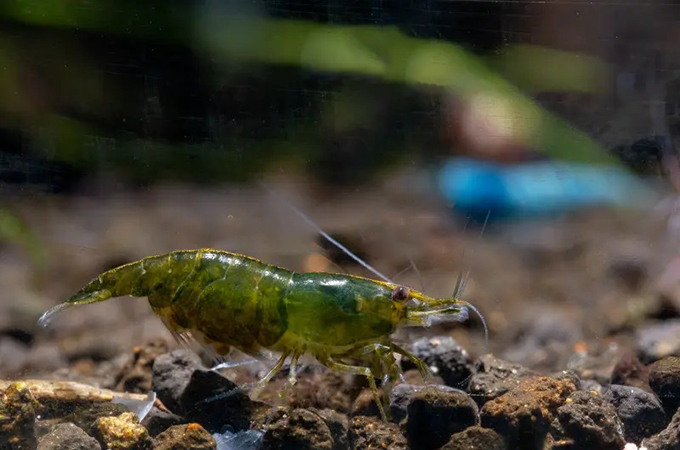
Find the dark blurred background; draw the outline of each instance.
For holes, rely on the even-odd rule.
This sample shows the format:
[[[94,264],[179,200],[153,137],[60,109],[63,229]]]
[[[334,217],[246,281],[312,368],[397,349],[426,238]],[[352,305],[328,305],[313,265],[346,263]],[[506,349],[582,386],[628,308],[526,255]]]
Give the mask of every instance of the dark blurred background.
[[[433,1],[411,2],[357,1],[172,1],[157,3],[130,1],[14,1],[0,4],[0,180],[5,188],[21,186],[62,193],[87,187],[87,182],[103,174],[113,174],[135,185],[147,185],[163,179],[205,183],[246,180],[280,165],[301,170],[326,185],[364,183],[377,173],[401,163],[427,163],[459,153],[513,160],[542,156],[600,162],[613,153],[641,172],[659,172],[660,153],[673,145],[667,140],[677,129],[679,8],[667,2],[535,2]],[[496,135],[492,146],[478,136]],[[476,101],[480,96],[487,100],[479,109]]]

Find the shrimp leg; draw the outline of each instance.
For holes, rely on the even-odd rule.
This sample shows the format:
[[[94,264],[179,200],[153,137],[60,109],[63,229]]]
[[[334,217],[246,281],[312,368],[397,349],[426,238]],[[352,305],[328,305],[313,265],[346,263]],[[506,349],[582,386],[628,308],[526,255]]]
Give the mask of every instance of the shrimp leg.
[[[293,387],[297,382],[297,366],[298,360],[302,353],[296,350],[293,353],[289,370],[289,375],[287,385]]]
[[[421,375],[425,379],[433,377],[429,368],[426,363],[408,351],[397,344],[391,343],[390,346],[393,351],[405,357],[414,363],[419,371]]]
[[[402,372],[394,356],[392,348],[387,345],[377,343],[367,345],[358,349],[363,355],[373,353],[372,368],[373,373],[377,375],[380,374],[382,379],[382,406],[387,412],[390,408],[389,396],[396,381],[401,377],[403,381]]]
[[[375,381],[373,372],[370,368],[358,366],[354,366],[336,362],[328,356],[320,362],[330,369],[349,373],[357,375],[364,375],[367,379],[372,393],[380,412],[381,418],[386,422],[388,421],[389,417],[383,406]]]
[[[286,359],[290,354],[290,352],[284,352],[274,366],[263,378],[253,384],[251,388],[253,393],[255,397],[257,397],[270,380],[281,370],[284,364]]]

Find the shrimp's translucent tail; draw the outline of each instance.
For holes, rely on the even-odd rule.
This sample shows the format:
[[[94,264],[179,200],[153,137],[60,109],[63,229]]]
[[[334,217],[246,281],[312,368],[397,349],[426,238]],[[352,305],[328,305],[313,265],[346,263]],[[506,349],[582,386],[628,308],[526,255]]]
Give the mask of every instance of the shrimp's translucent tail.
[[[89,285],[63,303],[57,305],[51,308],[40,317],[38,321],[39,325],[44,327],[48,326],[52,319],[63,310],[74,306],[94,303],[106,300],[112,297],[111,293],[108,289],[93,290],[91,282]]]

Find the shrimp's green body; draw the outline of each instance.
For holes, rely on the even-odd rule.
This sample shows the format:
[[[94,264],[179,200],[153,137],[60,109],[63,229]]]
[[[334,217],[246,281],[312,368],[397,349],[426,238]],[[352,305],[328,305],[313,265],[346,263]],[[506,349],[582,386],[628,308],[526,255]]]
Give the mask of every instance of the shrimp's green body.
[[[389,412],[386,388],[381,401],[375,382],[376,377],[393,384],[400,374],[393,353],[398,353],[412,360],[425,377],[427,371],[426,364],[391,341],[390,336],[399,325],[428,325],[431,318],[447,316],[455,321],[466,317],[466,302],[455,299],[435,299],[399,285],[356,276],[327,273],[296,273],[243,255],[211,249],[172,251],[163,255],[149,257],[109,270],[93,280],[65,302],[51,309],[40,318],[41,323],[46,324],[52,315],[68,306],[88,304],[126,295],[147,298],[154,312],[161,317],[168,329],[180,340],[194,339],[219,355],[226,355],[232,347],[251,355],[257,355],[264,351],[275,351],[281,354],[276,364],[258,384],[260,389],[282,368],[287,358],[292,355],[289,382],[294,384],[297,360],[302,354],[310,354],[328,368],[366,376],[384,420]],[[347,364],[345,358],[367,361],[367,367]]]

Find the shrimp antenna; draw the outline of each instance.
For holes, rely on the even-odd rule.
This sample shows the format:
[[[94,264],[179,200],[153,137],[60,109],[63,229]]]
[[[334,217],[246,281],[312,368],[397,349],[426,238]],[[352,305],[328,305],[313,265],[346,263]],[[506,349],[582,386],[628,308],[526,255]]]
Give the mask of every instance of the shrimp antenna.
[[[468,302],[461,299],[463,295],[470,276],[472,261],[467,270],[459,273],[454,289],[453,296],[454,299],[462,303],[471,310],[479,317],[484,329],[484,352],[486,353],[488,349],[488,327],[484,318],[478,309]],[[487,227],[490,216],[491,210],[488,210],[479,235],[477,239],[477,244],[480,241]],[[474,246],[472,255],[473,260],[478,246]],[[464,259],[465,250],[462,254]]]
[[[488,327],[484,318],[480,311],[478,309],[468,302],[463,300],[456,300],[466,307],[472,310],[479,318],[483,326],[484,334],[484,353],[488,352],[488,348],[489,336]]]
[[[339,242],[333,238],[319,227],[311,218],[281,196],[279,198],[285,203],[297,214],[327,240],[341,250],[358,263],[378,277],[387,282],[393,283],[391,280],[376,269],[360,258]],[[259,184],[271,194],[276,194],[267,186],[262,182]]]
[[[422,275],[411,256],[408,256],[409,261],[411,266],[415,272],[419,280],[421,291],[425,291],[425,287]]]
[[[459,273],[453,293],[453,297],[458,300],[463,294],[469,280],[469,276],[471,272],[471,263],[469,267],[464,271]],[[486,216],[479,235],[477,239],[477,245],[482,237],[486,229],[489,219],[491,211],[489,209]],[[473,249],[472,257],[473,259],[477,249],[476,245]],[[466,258],[465,257],[465,250],[463,250],[463,254],[462,259]],[[465,226],[467,228],[467,221]]]

